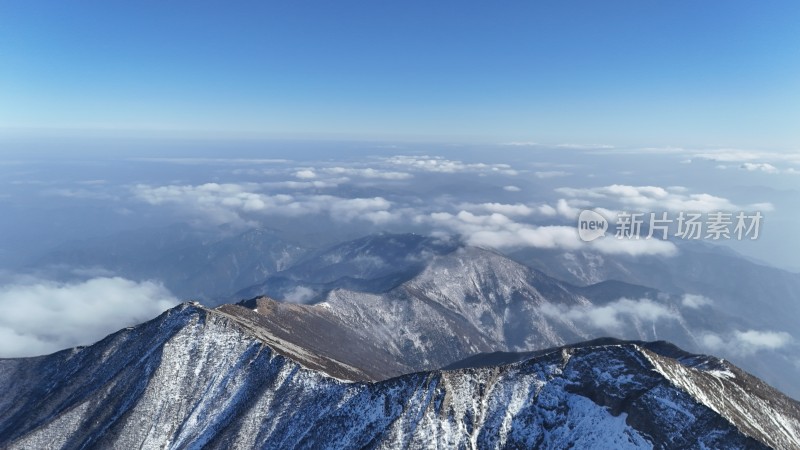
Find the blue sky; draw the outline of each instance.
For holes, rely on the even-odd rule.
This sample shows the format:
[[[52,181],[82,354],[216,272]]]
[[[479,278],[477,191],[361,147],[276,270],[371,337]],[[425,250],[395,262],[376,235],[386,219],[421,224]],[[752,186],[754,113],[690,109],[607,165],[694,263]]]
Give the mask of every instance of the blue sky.
[[[186,135],[254,135],[362,137],[384,139],[442,138],[454,140],[604,143],[615,145],[685,145],[796,149],[800,144],[796,129],[800,119],[800,4],[794,1],[568,1],[308,2],[12,1],[0,7],[0,128],[34,131],[42,129],[174,131]]]

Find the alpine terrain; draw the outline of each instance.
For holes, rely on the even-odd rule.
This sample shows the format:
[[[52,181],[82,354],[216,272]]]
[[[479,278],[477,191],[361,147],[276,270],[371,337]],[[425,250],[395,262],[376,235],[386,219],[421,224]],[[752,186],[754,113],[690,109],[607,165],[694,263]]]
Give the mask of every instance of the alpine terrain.
[[[687,354],[668,343],[604,340],[525,354],[494,354],[474,357],[446,369],[414,373],[376,382],[364,382],[358,369],[328,356],[311,352],[223,311],[185,303],[146,323],[114,334],[95,344],[42,357],[0,360],[0,447],[10,449],[53,448],[492,448],[786,448],[800,448],[800,405],[729,363],[717,358]]]

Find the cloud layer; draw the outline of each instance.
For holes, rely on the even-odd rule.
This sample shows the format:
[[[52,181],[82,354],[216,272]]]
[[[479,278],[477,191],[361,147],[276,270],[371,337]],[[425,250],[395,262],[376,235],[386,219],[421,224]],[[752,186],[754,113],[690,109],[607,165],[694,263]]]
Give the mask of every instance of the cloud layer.
[[[741,209],[728,199],[705,193],[693,194],[686,193],[684,188],[678,187],[665,188],[656,186],[636,186],[615,184],[613,185],[591,188],[559,188],[555,191],[571,198],[593,203],[604,202],[629,211],[643,212],[678,211],[706,212],[719,211],[731,211]]]
[[[296,217],[314,214],[327,213],[333,220],[348,221],[362,219],[377,224],[384,223],[392,218],[392,214],[388,211],[392,203],[381,197],[365,198],[345,198],[328,195],[267,194],[262,192],[263,186],[254,183],[208,183],[200,185],[172,185],[162,186],[136,185],[133,189],[134,195],[139,199],[152,205],[160,205],[173,204],[204,217],[215,224],[231,223],[236,224],[249,224],[254,215],[276,215],[290,217]],[[303,177],[307,178],[310,174],[304,173]]]
[[[654,323],[661,320],[674,320],[679,318],[677,312],[671,310],[666,306],[649,299],[635,299],[621,298],[610,303],[598,306],[592,305],[587,307],[579,306],[571,307],[559,306],[547,303],[542,308],[543,313],[550,317],[561,320],[565,319],[589,325],[594,328],[619,335],[623,333],[626,321],[631,320],[637,322]]]
[[[412,170],[443,173],[465,173],[488,172],[512,176],[520,174],[518,170],[513,169],[509,164],[468,163],[457,160],[452,160],[437,156],[422,155],[418,156],[398,155],[383,159],[386,163]]]
[[[736,355],[750,355],[760,351],[767,351],[776,350],[785,347],[793,342],[793,337],[788,333],[782,331],[756,330],[751,329],[743,331],[737,330],[724,335],[709,332],[701,336],[701,344],[706,348],[712,352],[726,352]]]
[[[78,283],[65,284],[42,280],[29,280],[0,287],[0,357],[12,357],[41,355],[80,345],[88,345],[124,327],[134,325],[150,319],[179,302],[162,285],[151,282],[138,282],[116,277],[101,277]]]
[[[518,247],[532,247],[550,249],[575,250],[583,248],[607,254],[648,255],[674,256],[678,249],[671,242],[659,240],[638,240],[616,239],[610,236],[586,243],[579,239],[577,229],[573,226],[554,225],[538,226],[514,221],[507,216],[498,212],[487,214],[476,214],[463,210],[455,214],[440,212],[418,217],[417,221],[424,221],[435,227],[459,234],[470,245],[503,249]],[[516,205],[493,206],[489,204],[485,209],[508,209],[512,212],[524,213],[529,211]],[[544,210],[537,211],[546,214]]]

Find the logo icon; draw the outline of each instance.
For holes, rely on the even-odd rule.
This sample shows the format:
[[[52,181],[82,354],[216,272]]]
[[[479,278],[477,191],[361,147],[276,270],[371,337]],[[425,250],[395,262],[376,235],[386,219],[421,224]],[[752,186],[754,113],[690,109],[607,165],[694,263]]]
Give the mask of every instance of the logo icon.
[[[600,237],[604,236],[608,228],[608,222],[602,215],[592,210],[584,210],[580,212],[578,219],[578,232],[580,239],[587,242],[592,241]]]

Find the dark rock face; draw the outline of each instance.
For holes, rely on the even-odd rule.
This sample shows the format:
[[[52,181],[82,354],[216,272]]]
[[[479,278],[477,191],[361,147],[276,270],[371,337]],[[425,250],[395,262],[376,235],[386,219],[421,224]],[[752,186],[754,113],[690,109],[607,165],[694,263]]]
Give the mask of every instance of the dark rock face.
[[[667,344],[618,341],[598,341],[524,355],[505,354],[509,364],[481,367],[478,356],[458,369],[421,372],[377,382],[352,382],[331,376],[332,372],[355,374],[359,369],[284,341],[262,328],[223,312],[186,303],[147,323],[119,332],[93,345],[36,358],[0,360],[0,448],[397,448],[700,448],[798,448],[800,444],[800,405],[738,369],[716,358],[687,354]]]

